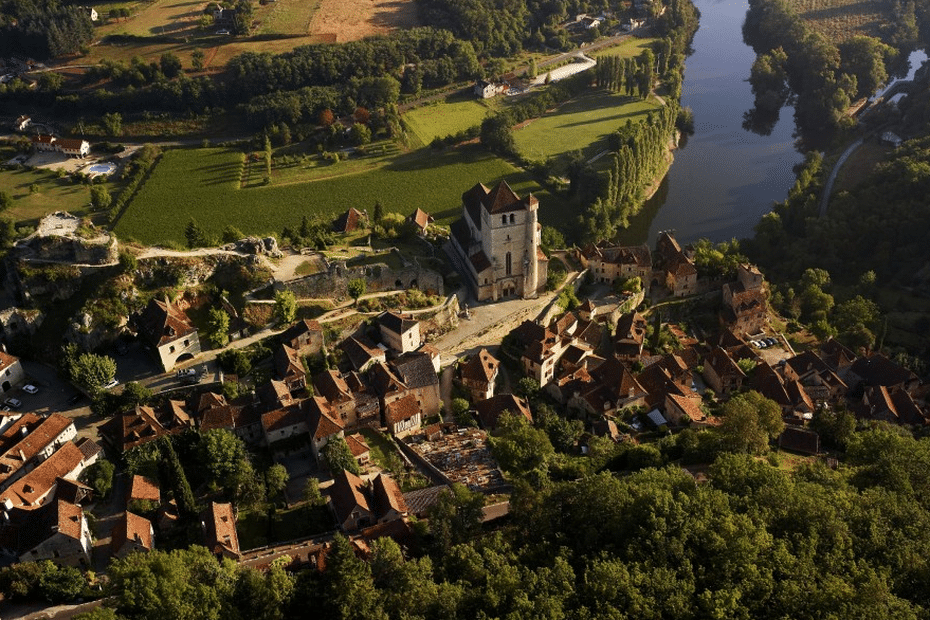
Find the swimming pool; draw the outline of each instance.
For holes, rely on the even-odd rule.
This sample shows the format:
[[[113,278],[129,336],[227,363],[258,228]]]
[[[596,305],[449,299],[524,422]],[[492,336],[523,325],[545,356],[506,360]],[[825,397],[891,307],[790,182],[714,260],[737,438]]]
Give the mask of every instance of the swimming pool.
[[[98,163],[91,165],[88,169],[88,173],[94,175],[108,175],[113,173],[116,168],[116,164],[106,163]]]

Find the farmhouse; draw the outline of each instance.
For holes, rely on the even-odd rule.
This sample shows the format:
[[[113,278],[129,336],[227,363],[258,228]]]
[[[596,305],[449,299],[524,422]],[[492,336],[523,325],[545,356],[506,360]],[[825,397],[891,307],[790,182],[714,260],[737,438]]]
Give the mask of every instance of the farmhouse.
[[[477,80],[474,86],[473,92],[477,97],[485,99],[492,98],[497,95],[505,92],[509,89],[509,85],[502,83],[496,83],[484,80]]]
[[[25,374],[19,358],[0,351],[0,390],[5,393],[25,380]]]
[[[80,139],[60,139],[50,135],[44,135],[40,134],[32,138],[32,142],[36,151],[49,152],[59,152],[71,157],[77,157],[82,158],[86,156],[90,153],[90,145],[88,141]]]
[[[431,215],[419,208],[417,208],[413,213],[406,218],[406,222],[413,224],[416,228],[418,234],[423,235],[427,233],[428,226],[435,220]]]
[[[541,227],[537,221],[538,200],[531,194],[521,199],[505,181],[501,181],[492,190],[479,183],[462,195],[462,218],[452,224],[451,248],[454,259],[477,300],[498,300],[507,296],[519,295],[527,299],[536,297],[539,289],[546,281],[548,260],[540,249]]]
[[[60,566],[88,566],[91,558],[92,539],[87,521],[80,506],[61,500],[55,500],[36,510],[26,510],[15,508],[8,513],[8,517],[0,526],[0,557],[4,556],[21,562],[49,560]]]

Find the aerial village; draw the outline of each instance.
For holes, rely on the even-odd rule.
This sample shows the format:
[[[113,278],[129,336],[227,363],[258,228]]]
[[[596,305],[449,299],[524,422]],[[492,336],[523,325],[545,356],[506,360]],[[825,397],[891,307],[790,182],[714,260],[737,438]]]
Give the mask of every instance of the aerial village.
[[[720,404],[751,389],[778,404],[786,426],[774,443],[785,453],[830,459],[810,421],[819,409],[846,408],[858,418],[920,427],[929,423],[925,388],[914,374],[878,353],[853,352],[832,339],[799,352],[775,325],[763,274],[751,264],[740,264],[732,281],[700,277],[690,254],[669,231],[659,235],[655,247],[601,244],[542,252],[535,196],[520,197],[504,181],[490,188],[479,183],[462,194],[461,216],[447,238],[429,236],[430,216],[419,208],[410,217],[422,242],[445,254],[455,274],[432,274],[418,267],[354,269],[336,262],[323,273],[335,297],[360,273],[371,292],[430,288],[442,313],[397,309],[354,312],[359,300],[316,318],[281,321],[260,330],[263,346],[252,367],[231,371],[215,360],[252,337],[254,329],[235,319],[228,324],[228,344],[209,353],[182,289],[173,299],[155,297],[118,332],[117,355],[139,348],[159,370],[146,378],[152,393],[132,404],[127,383],[108,375],[98,391],[119,408],[106,417],[89,410],[82,388],[66,404],[32,405],[61,378],[33,376],[34,364],[0,352],[5,403],[0,430],[0,550],[4,563],[49,560],[57,564],[104,571],[110,558],[192,542],[206,546],[215,555],[261,569],[282,560],[289,568],[323,568],[334,533],[344,532],[362,558],[375,538],[390,536],[404,547],[417,546],[417,526],[452,484],[485,495],[484,522],[507,518],[510,483],[492,448],[501,429],[534,422],[538,406],[574,421],[582,430],[565,449],[583,458],[593,443],[644,444],[685,429],[718,428]],[[105,235],[80,234],[67,214],[55,214],[15,251],[25,260],[112,264],[116,242]],[[241,456],[263,469],[270,530],[277,513],[297,515],[298,527],[259,537],[267,516],[253,510],[249,480],[228,486],[243,464],[232,461],[219,477],[201,476],[192,487],[177,461],[195,462],[207,436],[240,449]],[[36,317],[15,308],[2,318],[5,342],[34,328]],[[249,246],[248,261],[263,253],[281,253],[270,241],[244,240],[228,252]],[[332,224],[343,233],[364,225],[365,213],[351,209]],[[554,290],[545,290],[554,256],[571,270]],[[278,284],[282,290],[321,286],[321,277],[309,276]],[[675,309],[696,307],[709,316],[686,323]],[[39,294],[24,277],[16,284],[23,299]],[[351,315],[336,331],[329,319]],[[492,314],[508,303],[517,308],[502,316]]]

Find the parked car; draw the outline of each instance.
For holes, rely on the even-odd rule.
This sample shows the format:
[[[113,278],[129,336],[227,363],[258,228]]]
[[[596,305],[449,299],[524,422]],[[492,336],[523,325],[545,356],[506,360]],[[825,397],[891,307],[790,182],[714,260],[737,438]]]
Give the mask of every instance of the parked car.
[[[67,403],[73,405],[79,402],[84,398],[84,394],[79,392],[74,394],[68,398]]]
[[[4,400],[4,404],[12,409],[17,409],[22,406],[22,402],[15,398],[11,397]]]
[[[119,385],[119,380],[115,378],[101,387],[105,390],[111,389]]]
[[[196,376],[197,372],[196,368],[191,367],[193,368],[179,369],[176,372],[176,377],[180,378],[192,376]]]
[[[766,338],[765,341],[768,346],[774,346],[778,344],[778,342],[773,338]]]
[[[217,30],[216,33],[218,35],[229,35],[232,33],[227,29],[219,29],[221,30]]]
[[[27,384],[21,389],[25,392],[29,394],[37,394],[39,390],[38,389],[35,385],[31,384]]]

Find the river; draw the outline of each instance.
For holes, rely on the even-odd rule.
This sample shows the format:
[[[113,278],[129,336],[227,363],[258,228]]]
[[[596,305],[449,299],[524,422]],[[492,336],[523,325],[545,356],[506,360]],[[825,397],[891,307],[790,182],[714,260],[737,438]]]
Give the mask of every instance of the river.
[[[783,200],[794,182],[793,166],[804,159],[795,146],[793,108],[784,107],[770,135],[761,136],[742,128],[743,114],[752,108],[754,100],[748,80],[755,53],[742,40],[742,26],[748,7],[746,0],[694,0],[701,13],[700,24],[692,45],[694,53],[687,58],[681,103],[694,111],[695,131],[684,147],[675,152],[675,160],[661,188],[619,237],[622,243],[653,243],[659,231],[673,229],[682,244],[702,238],[718,241],[751,236],[755,225],[771,208],[773,202]]]

